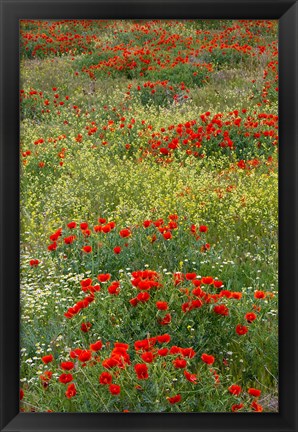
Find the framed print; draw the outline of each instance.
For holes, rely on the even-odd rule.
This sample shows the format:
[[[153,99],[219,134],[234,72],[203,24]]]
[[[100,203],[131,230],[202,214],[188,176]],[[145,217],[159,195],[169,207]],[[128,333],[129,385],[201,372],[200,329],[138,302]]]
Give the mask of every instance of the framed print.
[[[1,431],[45,430],[152,431],[204,430],[297,431],[297,373],[297,317],[296,155],[297,135],[297,1],[182,2],[130,1],[38,1],[5,1],[1,1],[2,46],[1,236]]]

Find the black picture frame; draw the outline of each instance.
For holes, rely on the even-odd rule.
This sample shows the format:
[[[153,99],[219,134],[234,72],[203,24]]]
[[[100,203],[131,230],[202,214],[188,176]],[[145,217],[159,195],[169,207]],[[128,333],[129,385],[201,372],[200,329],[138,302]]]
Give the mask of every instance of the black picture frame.
[[[298,386],[297,339],[297,226],[297,123],[298,115],[297,104],[298,2],[286,0],[204,0],[134,1],[130,0],[90,1],[55,1],[1,0],[1,204],[1,368],[0,372],[1,390],[0,410],[1,414],[1,431],[7,432],[20,431],[156,431],[255,431],[276,431],[291,432],[297,431]],[[280,289],[279,312],[279,359],[280,365],[279,412],[266,414],[245,413],[241,414],[224,413],[146,414],[131,413],[125,414],[19,413],[19,198],[19,118],[18,109],[19,89],[18,85],[19,71],[18,46],[19,42],[19,19],[46,19],[50,18],[86,19],[97,18],[129,19],[144,18],[180,18],[279,19],[279,135],[280,139],[279,168],[279,281]]]

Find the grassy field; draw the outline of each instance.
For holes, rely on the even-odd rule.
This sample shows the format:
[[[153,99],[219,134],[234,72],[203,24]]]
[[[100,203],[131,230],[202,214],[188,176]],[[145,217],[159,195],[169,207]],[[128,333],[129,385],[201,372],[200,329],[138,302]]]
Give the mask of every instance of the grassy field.
[[[137,21],[83,21],[23,21],[21,25],[20,155],[21,164],[21,411],[43,412],[278,412],[278,242],[278,69],[277,21]]]

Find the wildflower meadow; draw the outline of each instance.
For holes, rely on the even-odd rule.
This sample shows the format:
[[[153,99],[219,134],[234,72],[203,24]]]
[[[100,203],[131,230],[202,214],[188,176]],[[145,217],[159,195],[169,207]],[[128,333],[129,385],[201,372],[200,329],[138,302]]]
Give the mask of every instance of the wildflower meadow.
[[[278,411],[278,27],[277,21],[252,20],[22,20],[20,24],[20,155],[21,290],[20,410],[24,412],[137,412],[141,413],[232,412],[239,415],[244,412],[261,413]]]

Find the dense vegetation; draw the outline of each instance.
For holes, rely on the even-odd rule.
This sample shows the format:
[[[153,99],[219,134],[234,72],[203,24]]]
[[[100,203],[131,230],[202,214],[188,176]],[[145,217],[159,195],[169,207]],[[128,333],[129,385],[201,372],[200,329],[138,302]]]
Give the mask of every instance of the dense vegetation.
[[[278,66],[277,21],[182,21],[86,21],[28,21],[21,22],[21,83],[20,98],[21,120],[20,146],[21,170],[21,411],[84,412],[260,412],[277,411],[278,359],[277,247],[278,125]]]

